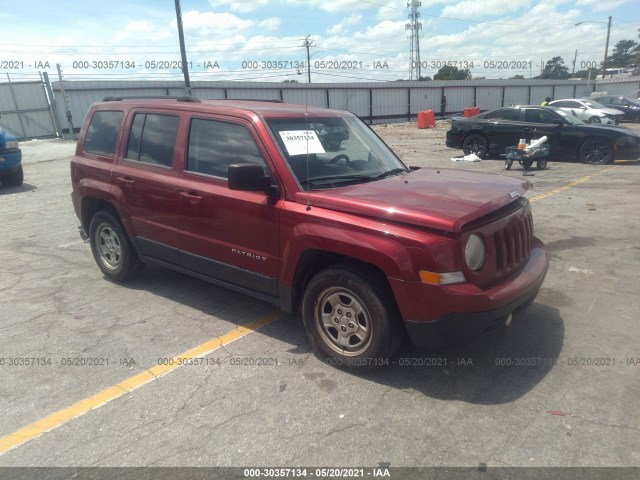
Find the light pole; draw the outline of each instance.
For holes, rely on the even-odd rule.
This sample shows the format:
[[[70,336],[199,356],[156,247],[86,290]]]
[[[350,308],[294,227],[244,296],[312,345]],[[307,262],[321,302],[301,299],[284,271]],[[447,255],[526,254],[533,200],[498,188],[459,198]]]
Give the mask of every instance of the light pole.
[[[609,43],[610,33],[612,17],[610,15],[608,18],[608,22],[592,21],[586,21],[575,23],[575,27],[576,26],[587,23],[608,23],[607,32],[604,59],[602,69],[602,79],[604,79],[606,75],[606,65],[608,53],[608,49]]]

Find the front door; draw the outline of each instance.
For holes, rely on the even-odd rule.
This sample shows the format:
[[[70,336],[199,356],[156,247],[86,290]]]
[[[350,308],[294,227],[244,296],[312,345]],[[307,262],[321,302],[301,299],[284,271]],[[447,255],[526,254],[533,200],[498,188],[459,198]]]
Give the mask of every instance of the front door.
[[[279,256],[278,231],[279,199],[272,199],[262,192],[230,191],[227,184],[227,166],[236,163],[256,163],[267,167],[263,154],[254,137],[250,125],[237,120],[230,120],[207,117],[190,118],[188,137],[184,159],[183,173],[178,180],[179,193],[181,263],[187,268],[223,282],[269,296],[277,296],[277,276]]]

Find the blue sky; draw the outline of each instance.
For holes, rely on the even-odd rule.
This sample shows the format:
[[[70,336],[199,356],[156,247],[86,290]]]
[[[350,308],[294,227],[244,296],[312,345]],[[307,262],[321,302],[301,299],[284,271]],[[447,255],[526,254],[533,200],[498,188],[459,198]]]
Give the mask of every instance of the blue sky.
[[[410,78],[407,0],[181,0],[191,80],[307,81],[303,40],[310,36],[312,82],[383,81]],[[613,17],[609,50],[621,39],[639,40],[640,10],[636,0],[423,0],[419,10],[422,22],[420,45],[423,75],[433,75],[445,61],[469,67],[474,77],[507,78],[515,74],[536,76],[540,70],[540,64],[554,56],[562,56],[570,70],[577,49],[576,71],[588,65],[599,65],[603,59],[608,15]],[[0,0],[3,24],[0,29],[0,77],[24,78],[43,70],[55,74],[55,64],[60,63],[66,79],[151,79],[181,78],[176,63],[180,58],[173,0],[149,0],[65,2],[34,0],[20,2]]]

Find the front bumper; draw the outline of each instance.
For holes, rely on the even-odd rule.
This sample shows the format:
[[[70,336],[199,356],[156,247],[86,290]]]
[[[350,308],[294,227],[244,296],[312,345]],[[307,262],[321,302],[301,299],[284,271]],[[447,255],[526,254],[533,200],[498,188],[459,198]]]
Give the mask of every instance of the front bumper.
[[[510,315],[516,313],[534,301],[546,275],[550,256],[540,241],[534,238],[535,242],[528,261],[517,274],[508,278],[497,285],[484,290],[469,283],[446,286],[427,285],[419,282],[403,282],[389,279],[399,306],[410,338],[414,344],[424,346],[431,345],[432,340],[440,335],[451,336],[474,336],[505,322]]]
[[[464,137],[464,133],[457,131],[449,130],[446,134],[446,146],[450,148],[455,148],[459,149],[462,148],[463,141]]]
[[[22,157],[20,149],[13,149],[9,150],[0,150],[0,174],[9,174],[15,172],[21,163]]]

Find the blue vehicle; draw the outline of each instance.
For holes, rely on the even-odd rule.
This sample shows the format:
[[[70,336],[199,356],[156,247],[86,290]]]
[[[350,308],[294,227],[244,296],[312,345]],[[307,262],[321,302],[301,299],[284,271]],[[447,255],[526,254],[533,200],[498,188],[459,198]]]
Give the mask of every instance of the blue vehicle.
[[[15,137],[6,132],[0,128],[0,180],[3,186],[7,187],[12,186],[20,186],[23,182],[23,170],[21,162],[22,158],[22,154]]]

